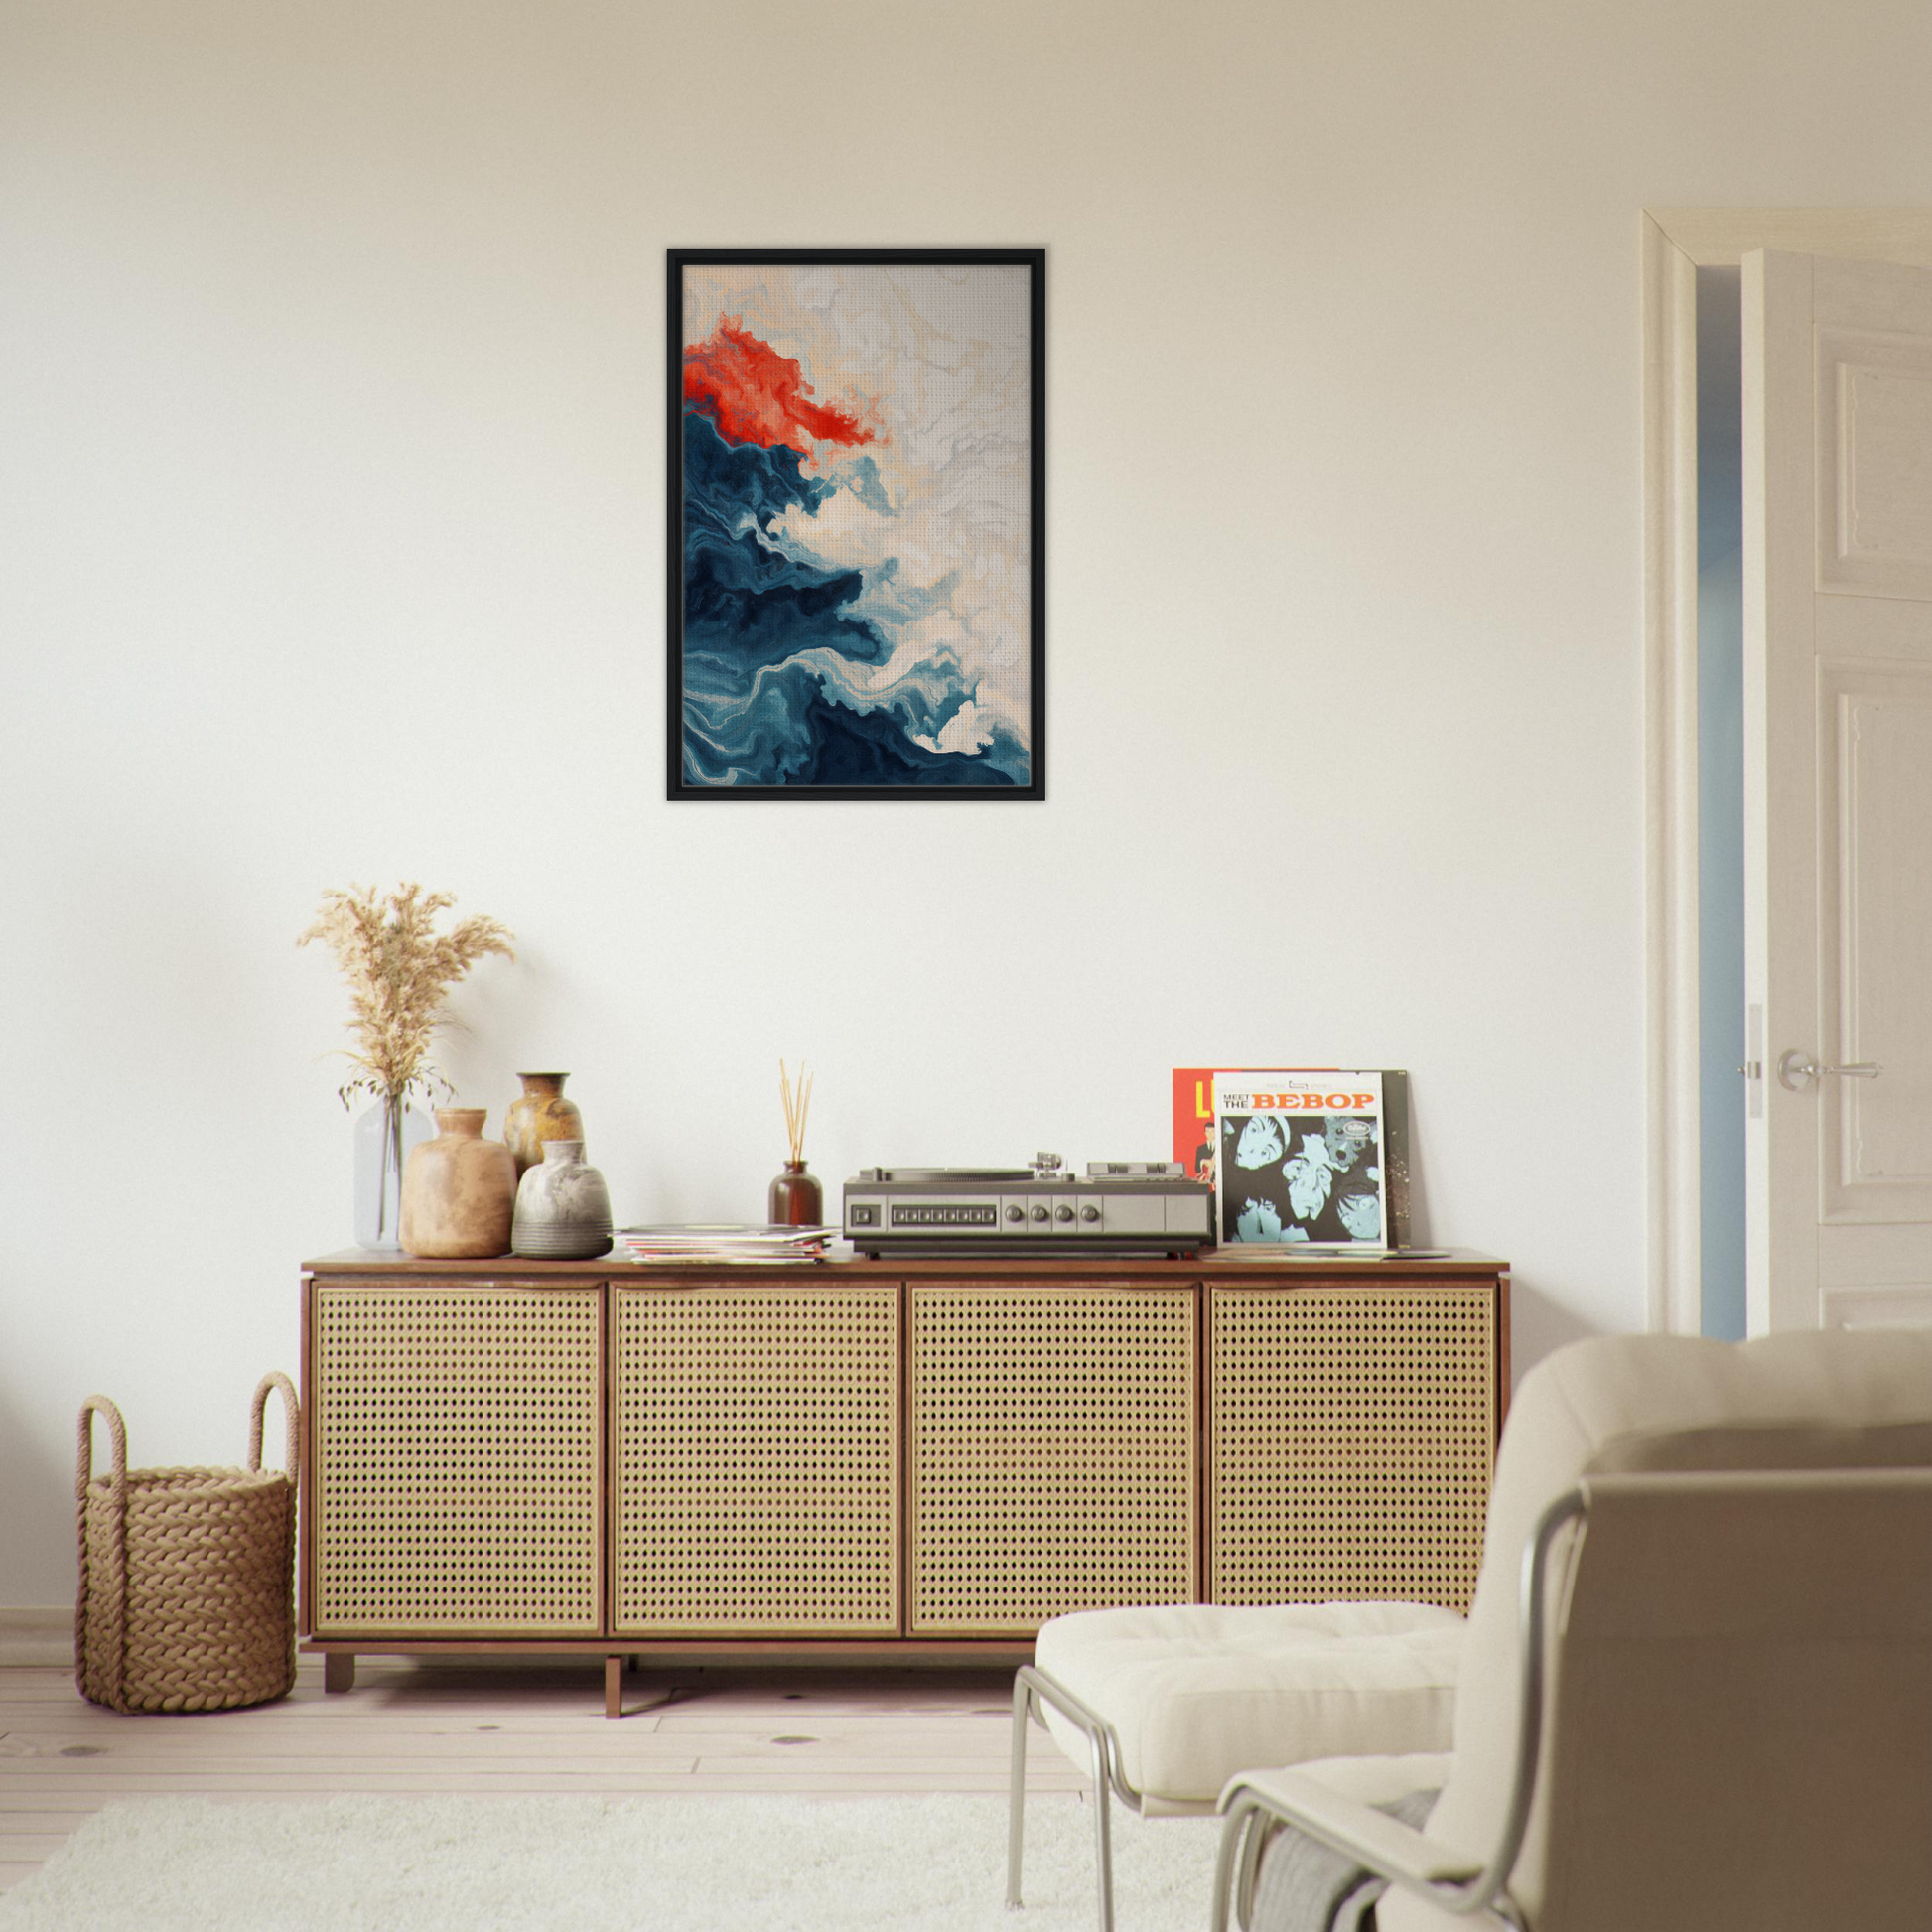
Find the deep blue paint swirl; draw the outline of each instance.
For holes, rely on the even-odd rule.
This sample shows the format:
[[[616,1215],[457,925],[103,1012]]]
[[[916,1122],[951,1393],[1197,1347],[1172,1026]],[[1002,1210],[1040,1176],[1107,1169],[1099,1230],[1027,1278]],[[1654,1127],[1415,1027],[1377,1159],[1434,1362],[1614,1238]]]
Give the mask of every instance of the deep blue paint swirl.
[[[1009,785],[1026,765],[1025,751],[1004,732],[975,755],[931,751],[911,734],[931,738],[973,693],[951,658],[942,656],[930,675],[882,706],[861,710],[842,701],[800,654],[823,649],[856,664],[883,665],[894,647],[875,625],[849,612],[866,587],[861,572],[822,570],[783,553],[772,536],[773,521],[793,509],[811,516],[841,483],[804,475],[798,454],[789,448],[728,443],[702,407],[684,410],[683,771],[687,785],[887,786]],[[858,466],[853,485],[867,501],[881,488],[873,465]]]

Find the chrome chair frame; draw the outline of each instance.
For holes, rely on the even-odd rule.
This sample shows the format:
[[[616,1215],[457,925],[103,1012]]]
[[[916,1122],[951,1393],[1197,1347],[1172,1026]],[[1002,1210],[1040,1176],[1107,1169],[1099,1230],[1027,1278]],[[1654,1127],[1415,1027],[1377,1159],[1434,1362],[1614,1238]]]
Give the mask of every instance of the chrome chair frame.
[[[1117,1798],[1137,1815],[1143,1811],[1143,1795],[1125,1779],[1119,1737],[1113,1725],[1083,1701],[1030,1664],[1017,1670],[1014,1688],[1006,1908],[1021,1909],[1026,1765],[1029,1722],[1046,1724],[1040,1707],[1049,1706],[1080,1729],[1089,1744],[1095,1821],[1100,1932],[1114,1932],[1111,1855],[1111,1798]]]
[[[1523,1634],[1519,1689],[1518,1743],[1512,1781],[1495,1849],[1478,1870],[1449,1878],[1409,1868],[1343,1830],[1292,1813],[1270,1794],[1237,1777],[1222,1795],[1220,1807],[1225,1819],[1215,1871],[1211,1932],[1228,1932],[1230,1905],[1241,1928],[1249,1925],[1262,1856],[1276,1829],[1289,1825],[1357,1860],[1370,1872],[1429,1899],[1438,1908],[1495,1932],[1523,1932],[1521,1917],[1505,1891],[1527,1829],[1540,1753],[1547,1659],[1543,1608],[1551,1551],[1561,1530],[1587,1514],[1587,1495],[1579,1487],[1546,1508],[1523,1558],[1519,1591],[1519,1613]]]

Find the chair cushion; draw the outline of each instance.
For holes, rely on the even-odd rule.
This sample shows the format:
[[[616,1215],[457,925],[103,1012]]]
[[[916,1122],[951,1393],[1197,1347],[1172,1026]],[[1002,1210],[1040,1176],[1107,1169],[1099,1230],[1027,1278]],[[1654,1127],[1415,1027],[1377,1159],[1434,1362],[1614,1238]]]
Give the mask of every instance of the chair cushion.
[[[1188,1605],[1109,1609],[1060,1616],[1042,1626],[1036,1644],[1036,1666],[1115,1725],[1126,1779],[1156,1810],[1210,1810],[1228,1779],[1238,1771],[1325,1757],[1448,1751],[1454,1693],[1464,1622],[1454,1610],[1405,1601],[1255,1607]],[[1084,1769],[1090,1761],[1086,1742],[1074,1725],[1048,1709],[1048,1729],[1064,1752]]]

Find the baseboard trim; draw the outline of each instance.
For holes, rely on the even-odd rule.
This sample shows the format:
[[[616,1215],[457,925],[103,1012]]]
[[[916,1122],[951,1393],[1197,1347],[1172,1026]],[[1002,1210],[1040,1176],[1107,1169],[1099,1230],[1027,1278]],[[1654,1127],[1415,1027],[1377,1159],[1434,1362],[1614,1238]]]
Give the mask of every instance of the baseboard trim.
[[[71,1605],[18,1607],[0,1606],[0,1667],[69,1666],[72,1664],[74,1611]]]

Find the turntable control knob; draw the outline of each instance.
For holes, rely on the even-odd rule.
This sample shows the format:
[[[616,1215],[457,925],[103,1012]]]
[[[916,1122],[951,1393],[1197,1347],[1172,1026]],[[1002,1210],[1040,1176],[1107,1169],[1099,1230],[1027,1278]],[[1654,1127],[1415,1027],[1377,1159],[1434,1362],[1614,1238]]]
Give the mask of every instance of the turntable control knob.
[[[1055,1213],[1057,1219],[1062,1222],[1071,1222],[1074,1218],[1074,1210],[1071,1205],[1061,1204],[1056,1208]]]
[[[1026,1216],[1026,1210],[1020,1205],[1015,1203],[1007,1205],[1005,1209],[1005,1219],[1010,1222],[1022,1222]]]
[[[1098,1222],[1101,1218],[1101,1210],[1097,1205],[1087,1204],[1081,1208],[1081,1219],[1085,1222],[1091,1223]]]
[[[1031,1211],[1031,1218],[1035,1222],[1043,1223],[1049,1219],[1049,1210],[1043,1205],[1035,1205]]]

